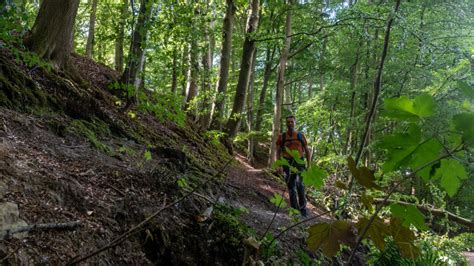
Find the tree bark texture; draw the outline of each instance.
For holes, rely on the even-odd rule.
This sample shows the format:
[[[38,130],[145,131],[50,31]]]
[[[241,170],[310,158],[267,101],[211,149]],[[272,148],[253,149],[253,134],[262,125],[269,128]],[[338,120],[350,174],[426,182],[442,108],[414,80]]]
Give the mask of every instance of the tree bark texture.
[[[198,75],[199,67],[198,56],[198,52],[197,41],[193,37],[189,45],[188,56],[188,62],[189,62],[187,74],[186,97],[186,109],[188,108],[191,101],[197,96],[198,92]]]
[[[213,109],[212,122],[212,128],[222,130],[222,122],[224,110],[225,99],[229,74],[230,63],[231,57],[233,28],[235,12],[235,8],[233,0],[226,0],[226,11],[225,16],[223,21],[222,36],[223,41],[222,42],[219,75],[217,86],[217,94],[214,105]]]
[[[178,52],[176,47],[173,51],[172,76],[172,81],[171,90],[172,94],[176,95],[177,89],[178,67],[178,61],[177,63],[178,57]]]
[[[79,0],[61,1],[63,0],[44,0],[41,4],[39,12],[31,31],[31,35],[25,39],[25,44],[31,51],[36,53],[43,58],[51,61],[56,68],[64,68],[68,64],[70,54],[73,49],[73,43],[74,23],[78,8]]]
[[[251,74],[249,83],[248,87],[247,100],[247,129],[250,134],[248,138],[248,147],[247,158],[250,163],[253,163],[254,159],[254,146],[255,138],[252,131],[254,131],[254,105],[253,103],[255,95],[255,69],[257,54],[257,50],[255,50],[252,59]]]
[[[125,84],[134,84],[136,79],[137,79],[140,68],[142,56],[146,45],[146,39],[148,28],[148,21],[150,17],[152,8],[152,0],[141,0],[139,13],[136,25],[132,35],[132,40],[129,53],[126,67],[123,73],[121,78],[121,82]]]
[[[95,32],[96,16],[98,0],[92,0],[92,4],[90,17],[89,22],[89,28],[87,41],[86,46],[86,56],[90,58],[92,58],[95,39],[94,40]]]
[[[115,70],[116,70],[121,73],[123,72],[124,58],[124,44],[126,19],[128,14],[128,0],[123,0],[123,4],[121,11],[120,20],[117,35],[117,37],[115,41]]]
[[[246,30],[246,35],[243,47],[243,52],[241,61],[240,70],[233,106],[231,113],[226,126],[226,132],[231,139],[237,134],[238,126],[241,120],[241,115],[245,101],[246,93],[249,82],[253,55],[255,48],[255,41],[251,35],[257,30],[259,17],[259,0],[252,0],[249,7]]]
[[[268,48],[267,46],[266,55],[265,66],[264,68],[263,83],[259,98],[258,108],[256,116],[255,129],[256,132],[260,132],[261,130],[263,118],[263,114],[266,96],[266,92],[268,87],[268,82],[270,78],[272,71],[272,63],[273,59],[276,49],[275,45],[271,51],[269,46]],[[254,141],[254,146],[253,150],[255,151],[258,144],[258,141]]]
[[[285,75],[287,59],[289,54],[289,50],[291,45],[291,37],[292,31],[291,27],[292,17],[292,1],[290,0],[288,4],[290,5],[287,12],[285,28],[285,35],[286,35],[284,47],[281,53],[279,63],[277,83],[274,112],[272,130],[272,139],[270,149],[270,154],[268,164],[270,167],[276,159],[276,144],[278,137],[280,133],[281,121],[281,116],[283,96],[285,80]]]

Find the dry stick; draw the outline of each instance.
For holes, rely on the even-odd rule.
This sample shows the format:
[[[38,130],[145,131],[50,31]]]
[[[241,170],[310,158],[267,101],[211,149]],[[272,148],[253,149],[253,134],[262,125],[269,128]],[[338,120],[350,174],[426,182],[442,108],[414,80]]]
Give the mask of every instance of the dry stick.
[[[79,226],[80,225],[80,221],[71,221],[73,222],[59,223],[58,223],[36,224],[23,226],[16,228],[12,229],[8,229],[3,231],[5,234],[2,240],[10,238],[13,234],[24,232],[45,230],[72,230]]]
[[[385,61],[388,52],[388,48],[390,35],[391,27],[393,23],[395,15],[399,8],[401,0],[397,0],[393,14],[391,14],[387,26],[384,39],[384,44],[380,62],[377,73],[374,83],[374,93],[371,108],[368,115],[365,129],[359,148],[355,161],[355,165],[357,166],[361,156],[367,140],[368,135],[372,122],[375,112],[381,88],[382,75]],[[351,178],[349,182],[348,189],[348,193],[349,199],[352,190],[353,184],[353,178]]]
[[[352,250],[351,254],[348,261],[346,265],[350,265],[350,263],[354,255],[357,248],[360,244],[363,238],[376,217],[387,201],[396,188],[405,181],[409,180],[414,177],[415,177],[416,173],[428,166],[429,166],[445,158],[450,157],[452,153],[451,152],[440,157],[421,166],[405,177],[400,181],[391,187],[391,189],[387,192],[385,197],[383,199],[383,203],[378,206],[377,206],[376,210],[365,227],[363,229],[360,235],[358,236],[356,244]],[[456,153],[457,149],[456,147],[456,149],[452,151]]]
[[[166,201],[164,201],[164,206],[154,213],[149,217],[141,222],[137,225],[121,235],[115,239],[109,244],[97,250],[82,257],[77,258],[77,257],[68,262],[67,265],[74,265],[85,260],[103,252],[104,251],[116,246],[124,241],[134,234],[138,230],[159,214],[164,210],[169,208],[179,203],[191,195],[195,192],[201,187],[211,181],[211,178],[199,186],[197,186],[193,189],[184,195],[182,197],[167,205],[165,205]],[[225,164],[213,177],[217,176],[223,172],[234,158],[230,158]]]

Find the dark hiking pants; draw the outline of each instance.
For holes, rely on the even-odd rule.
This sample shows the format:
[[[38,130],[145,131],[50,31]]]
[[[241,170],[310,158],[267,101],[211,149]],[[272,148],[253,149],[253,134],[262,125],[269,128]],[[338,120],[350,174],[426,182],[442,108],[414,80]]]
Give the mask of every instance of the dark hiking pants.
[[[300,211],[303,216],[306,216],[306,200],[303,181],[300,172],[304,171],[305,167],[296,163],[293,159],[287,159],[290,165],[298,169],[298,173],[290,173],[289,167],[284,166],[285,179],[288,187],[291,207]]]

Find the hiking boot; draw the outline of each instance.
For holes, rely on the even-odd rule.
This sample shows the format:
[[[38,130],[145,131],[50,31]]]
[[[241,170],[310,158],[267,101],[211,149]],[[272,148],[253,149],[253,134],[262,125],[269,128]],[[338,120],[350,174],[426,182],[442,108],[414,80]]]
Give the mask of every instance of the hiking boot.
[[[306,208],[301,210],[300,209],[301,216],[304,218],[308,218],[308,216]]]

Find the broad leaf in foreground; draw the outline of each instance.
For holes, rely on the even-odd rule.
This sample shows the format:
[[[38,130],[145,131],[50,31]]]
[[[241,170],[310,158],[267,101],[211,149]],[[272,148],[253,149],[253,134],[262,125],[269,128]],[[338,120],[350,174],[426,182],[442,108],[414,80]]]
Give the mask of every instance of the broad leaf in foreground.
[[[312,226],[308,229],[309,235],[307,242],[309,249],[315,252],[320,248],[321,248],[324,255],[328,257],[332,257],[336,255],[340,248],[340,245],[344,243],[344,244],[353,245],[355,241],[355,236],[352,230],[351,224],[349,222],[340,220],[330,223],[322,223],[316,224]]]
[[[390,234],[390,229],[388,225],[384,223],[382,219],[378,217],[375,217],[363,238],[370,238],[374,242],[375,246],[381,250],[385,250],[385,237]],[[357,228],[359,236],[370,221],[370,218],[363,217],[356,223],[355,227]]]
[[[273,197],[270,200],[270,202],[274,204],[276,206],[283,209],[284,208],[286,208],[287,204],[281,195],[277,193],[274,193]]]
[[[428,228],[424,221],[425,219],[424,215],[420,212],[416,206],[410,205],[391,204],[390,206],[390,210],[393,216],[398,218],[402,220],[403,222],[403,226],[408,227],[413,224],[417,229],[422,230],[427,230]]]
[[[380,189],[380,185],[379,187],[375,182],[375,179],[374,172],[366,167],[363,167],[357,168],[355,162],[352,158],[353,157],[349,157],[347,158],[348,162],[348,166],[352,174],[359,184],[365,187],[370,189],[371,188]]]
[[[403,226],[401,220],[393,217],[390,221],[390,232],[392,236],[402,255],[403,256],[409,258],[413,258],[417,257],[420,253],[419,247],[415,246],[414,241],[416,238],[415,234],[408,228]]]
[[[461,132],[462,134],[462,139],[468,144],[474,144],[474,113],[470,112],[472,113],[464,113],[458,114],[453,117],[453,123],[456,130]]]
[[[323,170],[316,166],[316,164],[312,164],[308,169],[301,173],[302,178],[303,176],[303,181],[305,185],[312,186],[319,189],[323,186],[324,182],[324,180],[327,176],[327,173]]]
[[[458,190],[461,185],[461,180],[467,179],[468,177],[467,173],[463,165],[457,161],[452,159],[448,159],[444,160],[441,160],[441,166],[436,171],[434,178],[436,179],[440,179],[440,184],[443,189],[447,192],[450,197],[452,197],[456,194]]]

